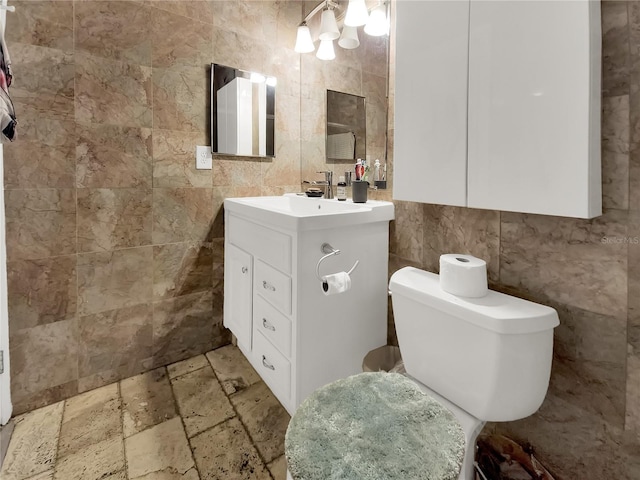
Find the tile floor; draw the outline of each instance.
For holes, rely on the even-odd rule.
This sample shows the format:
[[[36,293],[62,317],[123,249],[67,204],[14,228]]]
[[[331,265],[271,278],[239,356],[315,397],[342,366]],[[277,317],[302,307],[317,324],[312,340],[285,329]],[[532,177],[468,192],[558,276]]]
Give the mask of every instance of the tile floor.
[[[286,475],[284,452],[284,436],[290,417],[237,348],[229,345],[199,356],[86,392],[64,401],[24,414],[16,419],[16,425],[0,476],[4,480],[99,480],[192,480],[233,479],[252,480],[284,480]]]

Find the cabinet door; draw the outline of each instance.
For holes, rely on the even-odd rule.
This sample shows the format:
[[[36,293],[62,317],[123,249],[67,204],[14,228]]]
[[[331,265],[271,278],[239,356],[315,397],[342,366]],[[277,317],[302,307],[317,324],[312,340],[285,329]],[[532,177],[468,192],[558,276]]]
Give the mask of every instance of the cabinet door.
[[[234,333],[239,344],[247,351],[251,351],[252,345],[252,286],[253,264],[251,255],[231,244],[227,244],[225,248],[224,283],[224,325]]]
[[[471,1],[469,80],[468,207],[588,218],[601,215],[600,130],[600,3],[592,1]]]
[[[467,146],[467,96],[469,1],[399,1],[396,5],[396,77],[395,99],[394,178],[393,199],[462,206],[466,206]]]

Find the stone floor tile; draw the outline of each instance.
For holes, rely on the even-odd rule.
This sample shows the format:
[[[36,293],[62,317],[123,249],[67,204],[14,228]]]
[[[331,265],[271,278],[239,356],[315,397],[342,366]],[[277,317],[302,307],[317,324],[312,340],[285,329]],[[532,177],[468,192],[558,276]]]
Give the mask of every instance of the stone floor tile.
[[[120,390],[122,398],[124,438],[128,437],[150,427],[171,419],[177,415],[171,386],[165,368],[160,368],[120,381]]]
[[[271,462],[267,466],[271,474],[275,480],[286,480],[287,470],[287,466],[286,459],[284,455],[282,455]]]
[[[229,395],[245,389],[261,380],[260,377],[239,349],[238,347],[232,345],[228,345],[209,352],[206,355],[214,370],[225,392]]]
[[[251,442],[238,418],[233,418],[191,439],[194,455],[202,480],[270,480],[270,476],[268,471]],[[218,447],[224,444],[224,448]]]
[[[58,451],[58,458],[65,457],[91,445],[121,434],[121,410],[120,399],[118,395],[118,384],[114,383],[79,395],[66,400],[61,430]]]
[[[235,413],[229,401],[217,380],[211,368],[209,367],[194,371],[172,380],[172,385],[180,413],[184,423],[187,434],[189,438],[234,416]]]
[[[3,480],[15,480],[27,478],[50,470],[55,462],[57,441],[64,408],[64,401],[54,404],[17,417],[15,427],[0,475]]]
[[[176,417],[125,439],[125,448],[128,470],[128,475],[131,480],[142,477],[146,480],[198,480],[198,474],[195,468],[190,448],[180,418]]]
[[[209,366],[209,363],[204,355],[199,355],[192,358],[178,362],[172,364],[167,366],[168,373],[170,378],[172,379],[190,372]]]
[[[121,435],[113,435],[103,440],[89,444],[64,457],[58,459],[55,471],[54,480],[104,480],[109,479],[116,480],[118,476],[125,468],[123,448],[123,439]]]
[[[231,396],[230,398],[254,443],[267,463],[284,454],[284,437],[291,417],[271,392],[264,382],[260,382],[243,391]]]

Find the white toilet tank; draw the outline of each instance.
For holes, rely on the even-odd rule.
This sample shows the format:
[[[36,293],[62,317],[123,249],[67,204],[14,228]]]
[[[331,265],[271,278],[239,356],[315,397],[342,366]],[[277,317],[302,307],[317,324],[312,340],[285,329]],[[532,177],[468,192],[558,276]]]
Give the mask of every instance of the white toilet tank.
[[[407,373],[451,402],[483,421],[510,421],[530,416],[540,407],[546,394],[550,377],[553,343],[553,328],[559,325],[557,313],[553,308],[489,290],[487,297],[477,298],[459,297],[440,290],[438,275],[407,266],[394,273],[390,281],[395,322],[399,345]]]

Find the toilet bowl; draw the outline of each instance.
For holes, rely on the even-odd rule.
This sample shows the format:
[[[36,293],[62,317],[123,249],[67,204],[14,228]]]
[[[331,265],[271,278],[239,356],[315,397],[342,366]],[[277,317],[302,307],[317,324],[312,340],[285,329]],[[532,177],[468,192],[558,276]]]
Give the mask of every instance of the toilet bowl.
[[[485,423],[517,420],[533,414],[541,405],[547,392],[551,369],[553,342],[553,330],[559,323],[556,311],[552,308],[493,291],[481,298],[469,298],[456,296],[441,290],[438,275],[407,266],[393,274],[389,286],[393,301],[393,309],[398,340],[407,375],[425,393],[451,412],[464,432],[466,445],[459,480],[472,480],[474,476],[474,463],[477,438]],[[288,472],[288,480],[298,480]],[[380,410],[387,407],[381,403]]]

